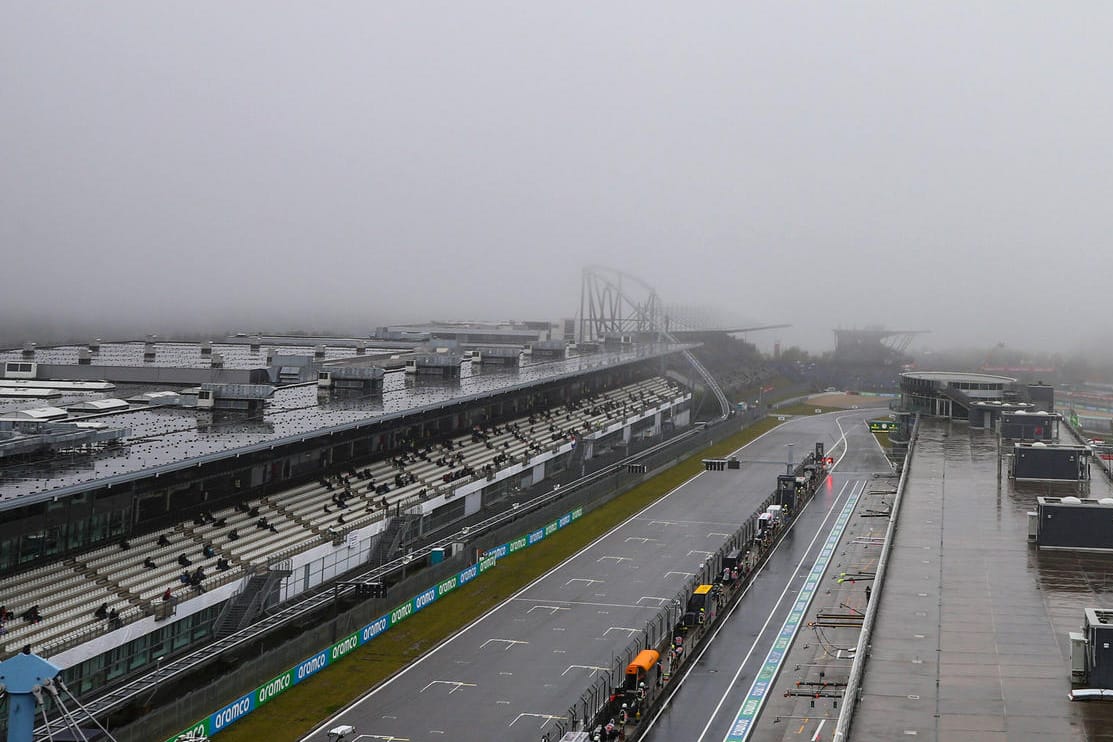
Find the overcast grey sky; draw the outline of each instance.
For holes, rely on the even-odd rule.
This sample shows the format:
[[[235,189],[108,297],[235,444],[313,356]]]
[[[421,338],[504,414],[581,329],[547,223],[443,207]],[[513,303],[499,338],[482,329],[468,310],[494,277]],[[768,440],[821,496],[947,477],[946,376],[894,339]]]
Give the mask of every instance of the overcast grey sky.
[[[623,267],[655,285],[668,302],[714,304],[742,318],[795,324],[775,337],[821,350],[832,345],[830,328],[873,324],[933,330],[930,346],[1006,343],[1069,350],[1083,346],[1083,328],[1110,335],[1109,262],[1113,217],[1113,3],[820,3],[254,2],[14,2],[0,8],[0,242],[3,246],[2,314],[11,319],[47,312],[61,325],[122,323],[155,332],[176,318],[201,325],[274,327],[333,324],[350,328],[435,317],[569,317],[578,304],[580,268],[591,262]]]

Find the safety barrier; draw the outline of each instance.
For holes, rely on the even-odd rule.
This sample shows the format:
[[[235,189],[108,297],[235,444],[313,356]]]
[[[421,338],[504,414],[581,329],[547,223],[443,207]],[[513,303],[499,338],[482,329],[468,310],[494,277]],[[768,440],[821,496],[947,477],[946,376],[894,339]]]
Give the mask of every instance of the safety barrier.
[[[546,525],[505,543],[486,550],[482,558],[457,574],[432,586],[356,631],[309,657],[283,673],[238,698],[166,741],[177,742],[202,735],[211,737],[291,688],[304,681],[428,606],[455,589],[464,585],[495,566],[498,560],[537,543],[578,519],[583,513],[583,508],[579,507]]]
[[[1083,428],[1072,423],[1068,418],[1063,418],[1062,423],[1075,438],[1079,445],[1086,445],[1086,442],[1089,438]],[[1113,469],[1111,469],[1110,462],[1096,455],[1090,457],[1109,481],[1113,482]]]

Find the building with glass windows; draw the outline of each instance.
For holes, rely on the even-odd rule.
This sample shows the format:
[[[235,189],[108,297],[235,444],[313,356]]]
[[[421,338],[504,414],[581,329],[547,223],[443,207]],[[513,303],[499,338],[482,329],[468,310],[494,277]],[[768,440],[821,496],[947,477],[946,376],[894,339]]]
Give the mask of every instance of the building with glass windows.
[[[1048,418],[1048,424],[1039,426],[1040,438],[1053,418],[1058,419],[1054,411],[1054,396],[1052,387],[1042,384],[1024,384],[1011,377],[980,373],[936,371],[913,371],[900,374],[900,411],[967,421],[971,426],[989,428],[996,426],[1003,416],[1013,421],[1024,420],[1023,415],[1032,414]]]

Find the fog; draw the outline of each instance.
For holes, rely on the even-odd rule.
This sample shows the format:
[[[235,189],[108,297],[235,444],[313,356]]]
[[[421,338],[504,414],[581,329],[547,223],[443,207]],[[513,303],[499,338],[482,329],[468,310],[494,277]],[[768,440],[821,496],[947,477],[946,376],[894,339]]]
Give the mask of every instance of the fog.
[[[1113,8],[1109,3],[446,3],[124,2],[106,3],[12,2],[0,9],[0,234],[4,258],[0,315],[7,337],[46,332],[142,333],[194,328],[325,328],[361,333],[379,324],[440,318],[552,318],[576,313],[582,265],[607,264],[643,277],[670,303],[712,305],[742,321],[794,325],[751,337],[764,348],[775,340],[824,351],[833,344],[831,328],[876,325],[933,331],[922,341],[936,347],[1010,345],[1072,352],[1110,335],[1106,257],[1113,228],[1113,65],[1107,43]]]

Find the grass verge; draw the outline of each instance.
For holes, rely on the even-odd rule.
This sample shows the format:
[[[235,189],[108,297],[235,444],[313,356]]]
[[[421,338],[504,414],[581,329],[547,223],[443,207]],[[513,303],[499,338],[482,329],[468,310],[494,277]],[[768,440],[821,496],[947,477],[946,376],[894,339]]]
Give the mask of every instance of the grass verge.
[[[657,500],[702,470],[702,458],[722,457],[779,424],[774,418],[768,418],[695,455],[578,519],[572,527],[562,529],[537,544],[500,560],[495,568],[469,584],[450,593],[338,662],[278,697],[220,734],[220,742],[293,742],[301,738],[321,720],[415,660],[467,624],[502,603],[507,598],[626,519]]]

